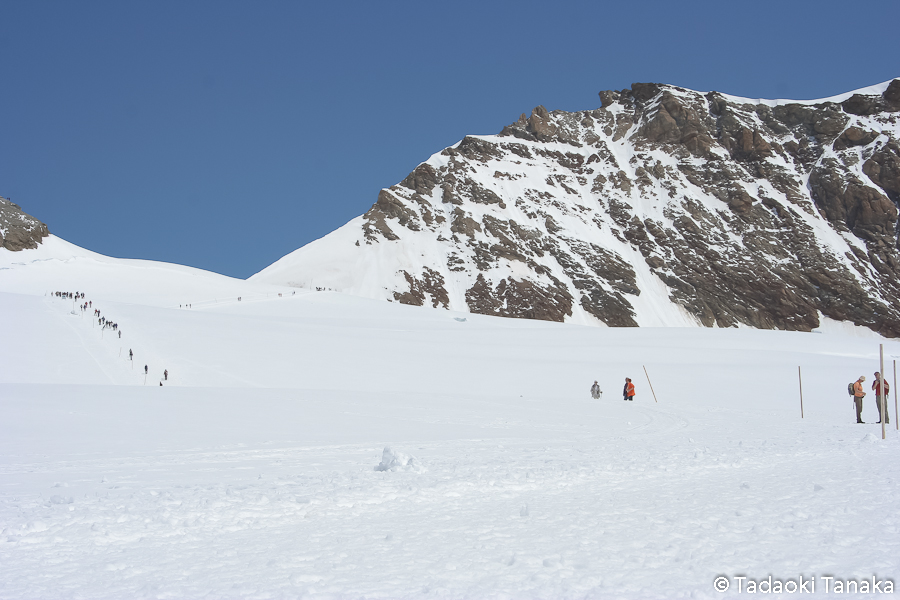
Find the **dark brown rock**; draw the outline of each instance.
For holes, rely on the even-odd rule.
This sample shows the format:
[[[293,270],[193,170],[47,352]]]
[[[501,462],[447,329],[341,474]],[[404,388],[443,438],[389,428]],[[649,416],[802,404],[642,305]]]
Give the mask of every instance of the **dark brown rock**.
[[[449,308],[449,298],[444,285],[444,277],[436,271],[426,267],[423,270],[421,279],[417,279],[404,270],[400,271],[404,276],[410,288],[408,292],[393,292],[394,300],[404,304],[419,306],[424,306],[426,294],[431,296],[433,308]]]
[[[702,156],[707,154],[713,141],[709,134],[707,127],[697,112],[692,108],[685,106],[677,97],[665,90],[660,97],[658,109],[640,128],[638,135],[649,141],[659,144],[676,143],[684,145],[689,152],[696,156]]]
[[[892,80],[883,94],[883,97],[891,109],[895,111],[900,110],[900,78]]]
[[[546,108],[542,106],[534,108],[531,115],[528,120],[528,130],[533,133],[538,141],[546,142],[553,141],[558,131],[558,127],[553,122]]]
[[[600,98],[602,108],[606,108],[611,105],[615,103],[620,97],[619,93],[615,91],[602,91],[598,93]]]
[[[27,249],[35,249],[49,233],[47,226],[35,218],[23,212],[19,205],[13,203],[6,198],[0,197],[0,247],[13,251],[19,251]]]
[[[840,151],[851,147],[868,145],[878,137],[879,133],[872,131],[866,131],[855,126],[851,126],[846,129],[835,141],[833,146],[836,151]]]
[[[571,316],[573,301],[572,297],[559,280],[548,284],[542,284],[529,280],[517,280],[511,277],[502,279],[494,289],[485,279],[483,274],[479,274],[474,285],[466,293],[466,301],[470,311],[479,314],[563,322],[566,316]]]
[[[370,211],[380,211],[387,218],[396,219],[400,225],[415,231],[419,230],[418,223],[419,219],[415,211],[407,206],[396,196],[387,189],[382,189],[379,193],[377,202]]]
[[[476,137],[466,136],[458,145],[455,149],[447,149],[454,151],[454,155],[480,162],[487,162],[488,160],[502,156],[502,150],[498,145]]]
[[[630,89],[635,100],[644,103],[652,99],[660,93],[661,89],[659,84],[649,83],[633,83]]]
[[[439,176],[433,167],[426,163],[422,163],[407,176],[401,184],[421,195],[426,196],[430,195],[432,191],[439,183]]]
[[[862,116],[866,116],[874,114],[884,109],[884,104],[881,97],[867,95],[855,94],[840,104],[846,113]]]
[[[810,190],[816,204],[830,222],[842,226],[867,239],[876,239],[882,236],[893,236],[898,214],[897,207],[887,198],[871,187],[866,186],[850,173],[843,171],[835,160],[825,160],[820,167],[814,170],[809,179]]]
[[[476,230],[478,232],[482,231],[481,225],[460,208],[457,207],[453,209],[452,218],[451,231],[454,233],[459,233],[464,234],[470,238],[474,238]]]
[[[863,171],[874,183],[880,187],[895,204],[900,204],[900,146],[895,142],[890,142],[877,151],[863,165]]]

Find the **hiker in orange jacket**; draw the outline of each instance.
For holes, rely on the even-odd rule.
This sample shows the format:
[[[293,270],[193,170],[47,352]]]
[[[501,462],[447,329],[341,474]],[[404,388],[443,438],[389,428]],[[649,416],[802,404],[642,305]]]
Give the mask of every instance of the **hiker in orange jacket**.
[[[625,380],[625,384],[623,390],[623,400],[628,401],[633,401],[635,394],[635,387],[631,381],[631,379],[626,377]]]

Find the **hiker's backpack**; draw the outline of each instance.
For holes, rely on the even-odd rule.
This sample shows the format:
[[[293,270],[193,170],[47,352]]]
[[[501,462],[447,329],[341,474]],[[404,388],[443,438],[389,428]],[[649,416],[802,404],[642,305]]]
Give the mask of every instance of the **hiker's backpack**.
[[[852,382],[848,384],[848,394],[854,397],[855,393],[854,387],[855,383],[855,382]]]

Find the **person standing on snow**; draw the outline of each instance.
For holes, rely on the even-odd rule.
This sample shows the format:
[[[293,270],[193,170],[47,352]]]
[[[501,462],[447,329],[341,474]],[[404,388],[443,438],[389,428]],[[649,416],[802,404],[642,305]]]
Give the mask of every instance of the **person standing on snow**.
[[[145,365],[145,375],[149,374],[148,373],[148,367],[149,366]]]
[[[591,394],[592,398],[597,399],[599,399],[602,393],[602,391],[599,386],[597,381],[595,380],[592,387],[591,388]]]
[[[867,394],[863,391],[862,384],[865,380],[865,377],[861,375],[857,381],[853,385],[854,395],[854,401],[856,409],[857,423],[860,424],[864,423],[861,417],[863,405],[863,397]]]
[[[875,392],[876,396],[876,403],[878,408],[879,418],[878,423],[881,423],[882,417],[883,417],[886,424],[889,424],[889,411],[885,408],[884,415],[882,415],[881,390],[882,381],[884,386],[885,405],[890,391],[890,384],[882,378],[880,372],[874,372],[875,381],[873,381],[872,388]]]
[[[628,401],[633,401],[635,394],[635,387],[633,384],[631,379],[626,377],[625,380],[625,384],[623,390],[623,400]]]
[[[168,377],[168,373],[167,369],[165,370],[164,371],[164,380],[166,380],[167,382]]]
[[[133,352],[131,348],[129,351],[129,360],[133,361]]]

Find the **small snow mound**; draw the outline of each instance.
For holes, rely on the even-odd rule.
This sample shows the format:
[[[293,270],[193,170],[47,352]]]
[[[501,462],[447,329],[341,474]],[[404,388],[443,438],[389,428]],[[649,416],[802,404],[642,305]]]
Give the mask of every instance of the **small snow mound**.
[[[385,447],[383,451],[382,459],[380,463],[374,467],[374,471],[387,471],[410,470],[418,472],[424,470],[416,458],[396,451],[389,447]]]
[[[861,442],[870,443],[877,443],[879,439],[878,437],[871,433],[867,433],[862,439]]]

